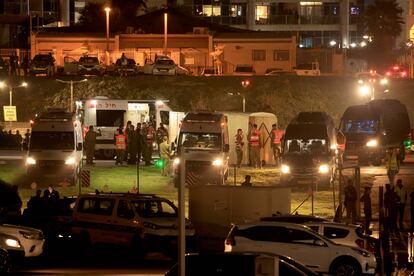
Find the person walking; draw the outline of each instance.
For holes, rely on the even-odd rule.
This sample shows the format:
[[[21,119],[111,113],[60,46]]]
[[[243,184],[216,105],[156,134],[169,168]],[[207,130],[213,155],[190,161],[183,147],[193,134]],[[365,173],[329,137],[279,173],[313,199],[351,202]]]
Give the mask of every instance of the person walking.
[[[254,168],[261,168],[260,153],[261,145],[260,132],[257,128],[257,124],[253,124],[252,129],[250,130],[248,135],[249,147],[250,152],[249,153],[251,164]]]
[[[119,165],[117,164],[123,165],[124,158],[126,147],[126,139],[122,129],[122,126],[120,126],[116,135],[115,136],[116,157],[116,160],[115,165]]]
[[[397,179],[396,185],[394,189],[397,196],[398,201],[397,202],[398,222],[399,230],[402,231],[404,230],[404,225],[403,227],[404,221],[404,215],[405,207],[407,199],[407,191],[405,187],[403,186],[402,181],[401,179]]]
[[[96,137],[101,136],[101,133],[99,129],[99,133],[95,132],[93,126],[91,126],[93,125],[89,126],[89,129],[85,136],[85,143],[84,143],[86,154],[86,164],[91,165],[92,165],[94,164],[93,159],[94,161],[95,149],[96,141]]]
[[[129,151],[129,155],[128,164],[136,164],[137,160],[138,142],[138,136],[135,130],[135,129],[134,125],[130,125],[130,130],[128,136],[127,143],[127,147]]]
[[[353,181],[350,179],[348,179],[347,184],[344,189],[344,194],[345,196],[344,203],[347,213],[347,217],[348,221],[351,220],[351,223],[354,224],[356,223],[356,210],[357,192],[354,186],[353,185]]]
[[[160,159],[161,159],[163,163],[163,167],[161,171],[161,173],[164,177],[165,176],[169,175],[169,170],[170,164],[169,165],[170,154],[170,150],[169,145],[167,141],[167,136],[164,136],[162,143],[160,143],[159,147],[160,155]]]
[[[273,156],[277,167],[278,166],[280,165],[281,147],[281,141],[284,134],[284,131],[278,128],[277,124],[276,123],[272,125],[272,130],[270,136],[271,143]]]
[[[124,157],[124,161],[126,162],[128,161],[130,157],[129,158],[130,151],[128,141],[131,130],[130,127],[132,124],[131,120],[130,122],[129,120],[126,125],[124,130],[123,130],[125,137],[126,147]]]
[[[399,170],[398,149],[394,148],[390,149],[388,149],[386,153],[386,163],[387,173],[391,187],[392,186],[393,188],[394,184],[394,180],[395,176],[399,171]]]
[[[386,184],[385,189],[386,190],[384,194],[384,202],[385,216],[384,214],[386,225],[386,229],[391,233],[395,233],[397,226],[396,224],[397,220],[397,203],[399,200],[397,195],[394,190],[391,186],[390,184]]]
[[[364,193],[361,198],[360,201],[363,202],[363,207],[365,218],[365,232],[369,234],[370,224],[372,220],[372,215],[371,196],[371,187],[365,187],[364,192]]]
[[[244,139],[243,135],[243,131],[242,129],[238,129],[236,134],[235,137],[235,141],[236,159],[237,159],[236,162],[237,167],[240,168],[243,159],[244,149],[244,143],[243,139]]]

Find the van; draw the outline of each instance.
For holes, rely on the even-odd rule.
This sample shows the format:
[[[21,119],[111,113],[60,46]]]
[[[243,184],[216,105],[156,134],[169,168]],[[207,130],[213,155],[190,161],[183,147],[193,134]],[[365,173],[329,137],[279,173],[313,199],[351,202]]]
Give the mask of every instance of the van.
[[[83,141],[81,124],[73,114],[62,109],[50,109],[45,112],[38,114],[32,126],[32,132],[30,138],[26,160],[26,170],[29,178],[44,180],[49,179],[64,181],[74,185],[78,179],[83,155]]]
[[[174,248],[177,243],[178,235],[178,209],[170,200],[151,194],[107,193],[98,193],[94,194],[83,194],[78,197],[73,210],[72,219],[72,234],[80,240],[83,245],[105,244],[109,244],[121,246],[133,249],[143,254],[150,248],[168,250]],[[186,220],[186,238],[190,239],[194,236],[195,232],[190,222]]]
[[[175,184],[178,185],[180,172],[180,163],[186,162],[185,168],[186,172],[186,181],[187,185],[202,184],[223,184],[228,176],[229,156],[229,138],[227,121],[224,113],[214,112],[190,112],[185,116],[180,128],[177,149],[177,156],[174,161]]]
[[[328,188],[332,182],[334,178],[337,160],[337,150],[336,131],[333,119],[324,112],[301,112],[290,122],[286,129],[282,144],[282,149],[281,182],[290,183],[310,182],[313,184],[319,184],[319,187],[323,187]]]

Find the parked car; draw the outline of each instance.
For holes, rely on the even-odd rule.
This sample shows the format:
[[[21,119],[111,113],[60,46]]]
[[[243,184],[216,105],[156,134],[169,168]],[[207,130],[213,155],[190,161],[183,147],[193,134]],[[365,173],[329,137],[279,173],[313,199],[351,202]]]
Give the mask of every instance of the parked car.
[[[263,217],[259,219],[262,221],[267,221],[272,222],[270,221],[277,222],[284,222],[302,224],[308,222],[317,222],[330,221],[326,219],[321,217],[306,215],[291,215],[289,214],[285,215],[281,214],[277,214],[270,217]]]
[[[256,73],[252,65],[238,64],[240,65],[236,65],[236,67],[233,73],[233,75],[238,76],[252,76],[256,74]]]
[[[43,248],[45,240],[44,239],[43,232],[40,230],[28,227],[6,224],[0,224],[0,233],[9,235],[13,237],[19,241],[24,250],[24,257],[35,257],[41,255],[43,252]]]
[[[376,254],[379,243],[378,239],[371,237],[365,233],[362,227],[358,225],[348,224],[332,222],[325,222],[305,222],[303,225],[307,226],[313,230],[326,237],[332,240],[336,243],[345,245],[350,246],[356,246],[366,250],[372,253]]]
[[[99,61],[97,57],[93,57],[85,56],[79,59],[78,65],[77,74],[81,76],[88,75],[95,75],[99,76],[103,75],[105,70]]]
[[[78,196],[73,212],[72,221],[72,233],[83,245],[103,243],[128,247],[135,250],[140,254],[144,254],[150,249],[154,251],[163,251],[167,253],[177,252],[175,250],[178,233],[177,227],[178,209],[172,202],[164,198],[148,194],[101,193],[97,194],[86,194]],[[189,244],[194,236],[195,232],[190,222],[186,221],[186,234]]]
[[[176,65],[172,59],[167,56],[157,56],[156,60],[152,66],[152,74],[155,75],[177,75]]]
[[[282,69],[280,68],[269,68],[265,71],[265,75],[268,76],[277,76],[292,75],[296,75],[296,72]]]
[[[205,77],[212,76],[217,76],[219,75],[217,71],[217,68],[213,67],[205,67],[201,70],[200,75],[201,76],[207,76]]]
[[[122,59],[120,58],[116,60],[115,67],[115,74],[123,76],[134,75],[136,75],[138,72],[138,68],[136,63],[134,59],[128,58],[126,59],[125,64],[122,63]]]
[[[229,252],[225,253],[211,253],[197,254],[199,253],[188,254],[185,256],[186,268],[186,276],[221,276],[225,275],[230,276],[251,276],[262,275],[263,267],[268,267],[270,271],[275,272],[274,276],[314,276],[318,275],[303,265],[295,261],[291,258],[285,256],[266,253],[248,252]],[[175,264],[164,276],[179,276],[178,264]]]
[[[259,222],[243,225],[233,225],[225,241],[225,252],[241,252],[246,250],[286,255],[305,265],[309,268],[318,273],[330,273],[334,275],[351,275],[374,274],[376,266],[376,259],[374,255],[363,249],[341,245],[335,243],[305,226],[296,224],[277,222]]]
[[[25,256],[25,252],[22,245],[21,244],[18,239],[13,236],[7,234],[1,233],[0,234],[0,248],[8,251],[8,257],[14,259],[19,259]],[[0,275],[2,275],[1,272]]]
[[[0,275],[6,275],[10,272],[11,268],[11,262],[10,257],[8,251],[3,248],[0,247]]]
[[[408,72],[406,68],[400,65],[394,65],[385,71],[385,75],[390,78],[407,78],[408,76]]]
[[[29,75],[36,76],[41,74],[47,76],[53,76],[55,72],[54,67],[54,63],[55,61],[52,55],[48,54],[37,54],[39,55],[35,55],[35,56],[30,63],[29,71]]]

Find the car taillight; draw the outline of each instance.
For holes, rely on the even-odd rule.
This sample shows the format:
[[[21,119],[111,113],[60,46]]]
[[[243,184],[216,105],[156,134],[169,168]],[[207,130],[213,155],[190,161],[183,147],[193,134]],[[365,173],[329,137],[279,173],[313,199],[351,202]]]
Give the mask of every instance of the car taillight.
[[[365,241],[361,239],[357,239],[355,242],[358,246],[359,247],[363,249],[365,249],[364,242]]]
[[[401,73],[403,75],[401,76],[406,76],[407,73],[405,71]]]
[[[389,76],[392,74],[390,72],[386,72],[386,75]]]

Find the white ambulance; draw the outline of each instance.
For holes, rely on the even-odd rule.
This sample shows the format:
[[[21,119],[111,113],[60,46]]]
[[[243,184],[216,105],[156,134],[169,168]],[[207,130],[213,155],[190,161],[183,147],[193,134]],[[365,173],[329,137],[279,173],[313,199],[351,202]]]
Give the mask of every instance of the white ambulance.
[[[77,112],[82,122],[85,132],[91,124],[95,130],[101,130],[101,136],[98,136],[95,148],[100,158],[113,159],[115,153],[114,134],[121,124],[124,127],[129,120],[136,127],[137,123],[151,122],[155,131],[162,122],[168,130],[170,142],[174,141],[179,130],[179,126],[185,114],[182,112],[174,112],[167,106],[166,101],[156,100],[127,100],[111,99],[100,96],[95,98],[77,102]]]
[[[30,138],[26,160],[27,175],[32,178],[44,181],[48,179],[52,179],[62,181],[66,181],[71,184],[75,184],[79,174],[83,152],[83,141],[81,124],[74,114],[63,109],[50,109],[45,112],[38,114],[32,125],[32,132]]]

